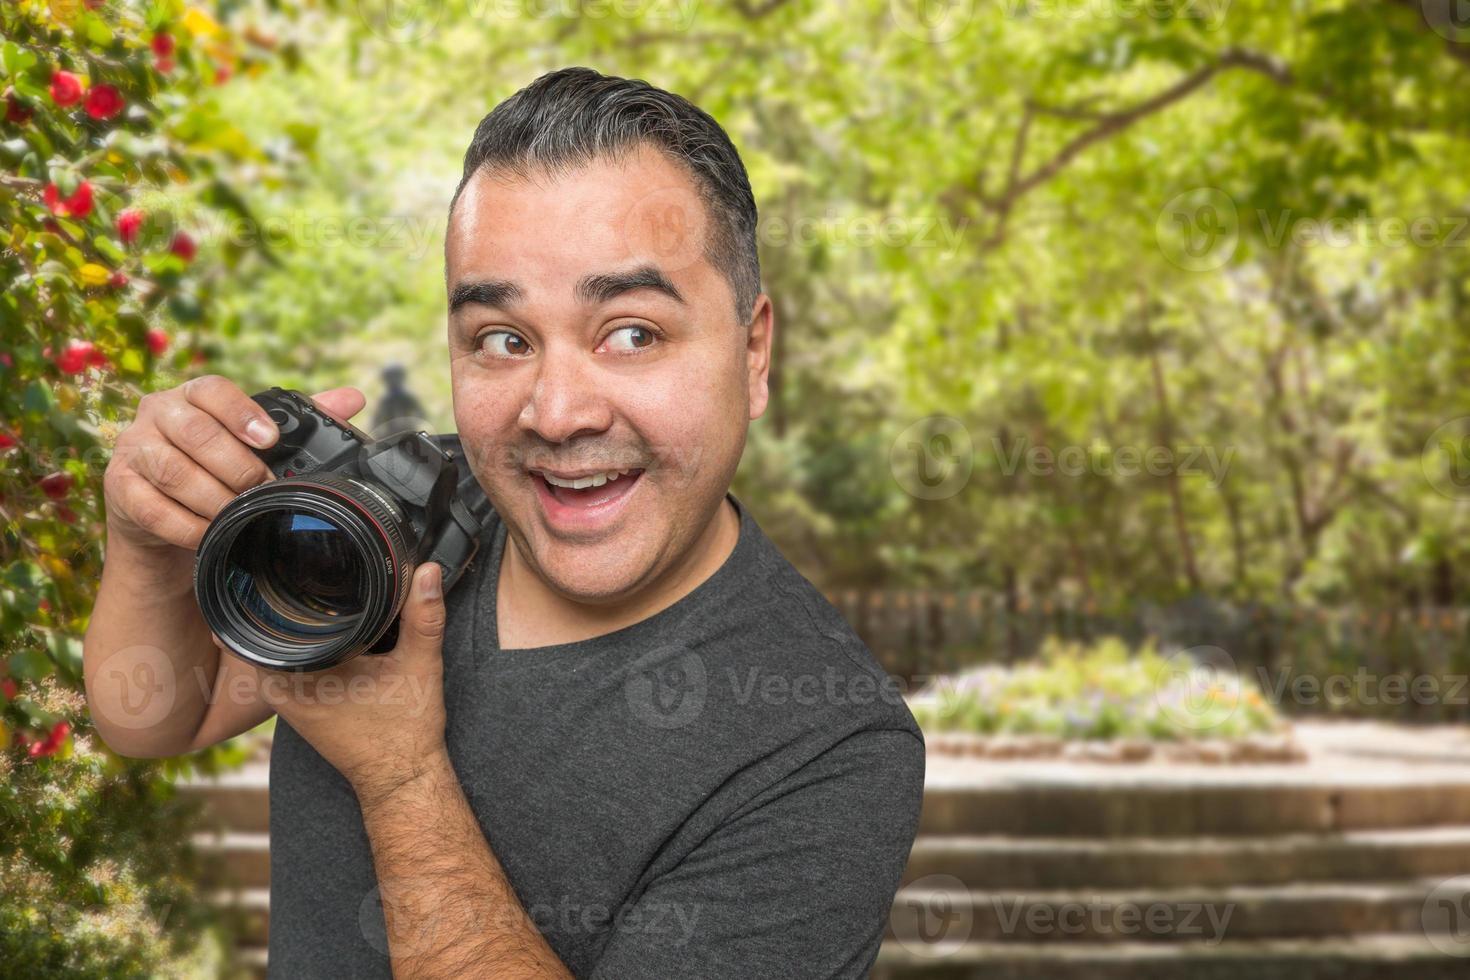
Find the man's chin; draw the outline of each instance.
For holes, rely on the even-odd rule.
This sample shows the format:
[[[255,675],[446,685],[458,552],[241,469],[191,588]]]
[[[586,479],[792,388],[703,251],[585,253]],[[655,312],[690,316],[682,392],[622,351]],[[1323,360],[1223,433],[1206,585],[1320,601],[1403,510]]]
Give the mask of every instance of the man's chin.
[[[524,522],[510,534],[524,570],[537,576],[552,590],[568,600],[589,605],[615,605],[633,594],[646,583],[657,549],[649,546],[648,528],[623,530],[588,539],[558,535],[545,525],[533,502],[530,512],[519,515]]]
[[[582,604],[600,606],[614,606],[632,597],[647,581],[647,564],[630,556],[629,549],[614,541],[599,545],[568,545],[557,543],[539,546],[529,560],[534,570],[553,590],[567,599]]]

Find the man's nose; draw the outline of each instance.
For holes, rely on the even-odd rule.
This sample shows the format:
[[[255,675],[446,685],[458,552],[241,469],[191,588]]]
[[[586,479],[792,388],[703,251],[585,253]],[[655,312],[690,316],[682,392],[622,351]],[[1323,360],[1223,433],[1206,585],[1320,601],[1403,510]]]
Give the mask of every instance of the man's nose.
[[[547,351],[541,358],[531,394],[519,417],[521,427],[536,434],[549,443],[563,443],[579,435],[601,433],[611,427],[612,415],[608,394],[600,385],[593,365],[576,351]]]

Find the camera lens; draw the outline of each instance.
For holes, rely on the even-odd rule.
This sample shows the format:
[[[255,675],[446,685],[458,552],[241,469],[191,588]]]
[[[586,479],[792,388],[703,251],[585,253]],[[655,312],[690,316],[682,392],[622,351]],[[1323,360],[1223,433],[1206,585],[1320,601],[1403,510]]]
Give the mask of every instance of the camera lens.
[[[369,649],[391,624],[400,610],[412,573],[411,528],[393,503],[363,482],[326,474],[271,482],[241,494],[215,518],[199,547],[196,568],[196,591],[203,614],[217,636],[234,652],[258,665],[278,669],[314,670],[332,666]]]
[[[227,585],[229,592],[261,629],[273,631],[284,638],[297,634],[321,636],[343,633],[359,623],[367,604],[366,576],[362,556],[346,531],[321,515],[293,508],[264,513],[251,522],[232,544],[227,559]]]

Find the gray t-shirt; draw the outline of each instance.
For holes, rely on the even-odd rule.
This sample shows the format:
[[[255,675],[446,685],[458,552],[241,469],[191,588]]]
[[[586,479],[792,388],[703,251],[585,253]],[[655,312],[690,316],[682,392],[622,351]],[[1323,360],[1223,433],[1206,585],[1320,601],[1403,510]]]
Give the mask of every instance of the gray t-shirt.
[[[826,599],[783,558],[743,505],[730,496],[741,516],[738,545],[717,572],[678,602],[637,624],[588,640],[531,649],[498,649],[495,601],[506,528],[492,518],[479,556],[449,596],[444,663],[448,750],[477,822],[529,915],[574,975],[621,980],[685,977],[862,977],[872,966],[917,827],[924,776],[923,737],[893,682]],[[287,722],[278,719],[271,761],[271,869],[270,976],[286,979],[392,977],[369,844],[352,788]]]

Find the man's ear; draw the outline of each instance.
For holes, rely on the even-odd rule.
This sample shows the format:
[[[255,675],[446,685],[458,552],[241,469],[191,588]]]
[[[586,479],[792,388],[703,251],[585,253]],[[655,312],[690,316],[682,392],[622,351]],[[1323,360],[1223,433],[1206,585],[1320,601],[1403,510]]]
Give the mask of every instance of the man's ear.
[[[748,383],[749,417],[753,421],[763,416],[769,401],[769,376],[772,352],[772,343],[775,329],[773,304],[767,294],[761,293],[757,298],[747,329],[746,352]]]

